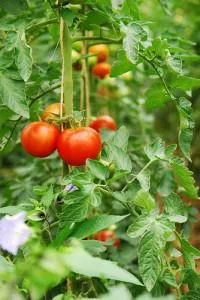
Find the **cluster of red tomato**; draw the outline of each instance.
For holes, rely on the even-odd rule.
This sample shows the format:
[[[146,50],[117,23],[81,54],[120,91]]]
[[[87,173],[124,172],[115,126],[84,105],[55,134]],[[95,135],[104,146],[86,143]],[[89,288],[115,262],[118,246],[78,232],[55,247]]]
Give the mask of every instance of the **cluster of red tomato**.
[[[101,151],[102,144],[99,132],[100,128],[107,128],[111,130],[116,130],[116,123],[110,116],[104,116],[98,117],[87,127],[83,127],[75,129],[65,129],[61,133],[57,126],[46,122],[55,116],[59,116],[60,112],[60,103],[53,103],[44,110],[41,117],[42,121],[32,122],[25,127],[21,135],[21,142],[25,151],[35,157],[46,157],[52,154],[57,149],[58,153],[64,162],[73,166],[79,166],[84,165],[87,159],[96,159]]]
[[[89,47],[89,54],[96,55],[98,63],[93,66],[92,71],[93,74],[101,79],[103,79],[105,76],[110,74],[110,68],[111,70],[110,64],[106,62],[106,61],[109,56],[109,50],[107,46],[103,44],[100,44],[96,45]]]
[[[93,233],[93,238],[96,240],[100,241],[105,242],[110,240],[113,241],[113,246],[117,249],[119,248],[120,244],[120,239],[116,237],[115,233],[111,230],[107,229],[108,230],[105,230],[98,232],[94,234]]]

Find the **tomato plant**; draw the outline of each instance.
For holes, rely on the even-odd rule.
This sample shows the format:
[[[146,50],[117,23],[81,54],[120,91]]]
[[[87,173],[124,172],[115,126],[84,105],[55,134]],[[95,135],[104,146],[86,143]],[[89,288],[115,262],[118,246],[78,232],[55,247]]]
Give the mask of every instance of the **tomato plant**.
[[[199,185],[200,69],[199,0],[180,1],[176,0],[76,0],[0,0],[0,152],[0,300],[32,300],[49,299],[56,300],[93,299],[180,300],[199,299],[200,236],[199,231]]]

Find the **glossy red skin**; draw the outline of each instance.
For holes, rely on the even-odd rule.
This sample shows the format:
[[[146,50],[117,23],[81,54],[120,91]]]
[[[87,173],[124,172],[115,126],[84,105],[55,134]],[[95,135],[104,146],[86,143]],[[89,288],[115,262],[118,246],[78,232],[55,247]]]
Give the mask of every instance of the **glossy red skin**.
[[[96,241],[97,240],[104,242],[109,240],[110,239],[114,238],[115,235],[113,231],[111,230],[104,230],[99,232],[98,232],[93,235],[93,237]]]
[[[100,62],[102,63],[98,63],[93,66],[92,71],[92,72],[95,76],[101,78],[99,79],[103,79],[106,75],[110,74],[110,68],[111,70],[110,64],[109,64],[105,62]]]
[[[105,128],[115,131],[117,128],[116,122],[109,116],[101,116],[99,117],[98,117],[94,120],[93,120],[89,126],[94,129],[98,132],[102,129]]]
[[[79,166],[84,165],[88,158],[93,159],[97,158],[101,150],[102,145],[100,135],[93,129],[89,127],[84,127],[76,129],[67,129],[63,131],[59,137],[57,145],[57,149],[60,156],[63,160],[66,163],[73,166]]]
[[[23,130],[21,136],[21,142],[23,147],[26,152],[33,156],[38,157],[46,157],[53,153],[56,148],[58,138],[60,134],[58,128],[53,125],[46,122],[40,121],[36,121],[38,122],[33,122],[27,125]]]

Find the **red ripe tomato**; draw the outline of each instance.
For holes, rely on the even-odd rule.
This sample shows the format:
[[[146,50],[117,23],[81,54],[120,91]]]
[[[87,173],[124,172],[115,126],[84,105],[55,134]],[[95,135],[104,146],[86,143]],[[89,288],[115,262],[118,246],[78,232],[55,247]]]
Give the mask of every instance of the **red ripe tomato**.
[[[120,244],[120,239],[119,238],[115,238],[114,242],[114,246],[117,250],[119,248]]]
[[[110,239],[113,239],[115,235],[113,231],[111,230],[105,230],[98,232],[93,235],[93,237],[96,241],[97,240],[104,242]]]
[[[100,44],[96,45],[89,47],[89,53],[92,54],[96,54],[98,59],[98,62],[103,62],[108,58],[109,54],[109,50],[107,46],[103,44]]]
[[[99,116],[101,117],[98,117],[94,120],[93,120],[89,126],[99,132],[101,130],[99,129],[106,128],[114,131],[115,130],[117,129],[116,122],[109,116]]]
[[[38,157],[46,157],[53,153],[56,148],[58,138],[60,133],[58,129],[58,128],[51,124],[45,122],[39,121],[35,122],[33,122],[27,125],[23,130],[21,136],[21,142],[23,147],[26,152],[33,156]]]
[[[111,70],[110,64],[105,62],[100,62],[102,63],[99,63],[93,66],[92,71],[92,72],[95,76],[101,78],[99,79],[103,79],[106,75],[110,74],[110,68]]]
[[[61,104],[59,102],[55,102],[57,103],[50,104],[43,112],[41,116],[42,120],[45,121],[49,120],[57,116],[60,116]],[[64,110],[64,104],[63,106],[63,112]]]
[[[97,158],[101,150],[101,144],[102,146],[100,135],[93,129],[89,127],[82,127],[84,128],[72,129],[67,129],[63,131],[59,137],[57,147],[58,152],[63,161],[70,165],[77,166],[84,165],[88,158],[93,159]]]

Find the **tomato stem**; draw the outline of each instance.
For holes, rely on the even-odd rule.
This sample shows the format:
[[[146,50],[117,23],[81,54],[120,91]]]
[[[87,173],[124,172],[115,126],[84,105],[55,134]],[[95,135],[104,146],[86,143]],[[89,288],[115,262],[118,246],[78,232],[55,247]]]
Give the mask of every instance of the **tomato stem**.
[[[62,18],[61,19],[60,23],[61,25],[61,30],[60,35],[61,45],[62,65],[62,74],[61,95],[61,104],[63,101],[64,105],[65,115],[72,115],[73,113],[73,89],[72,58],[72,40],[70,32],[68,27],[64,22]]]
[[[88,70],[87,55],[88,57],[87,48],[87,43],[85,40],[83,43],[83,53],[84,55],[82,63],[82,71],[84,87],[85,95],[86,113],[86,126],[90,123],[91,117],[91,113],[90,96],[90,87],[89,74]],[[86,34],[85,32],[86,36],[87,36],[87,31]]]

